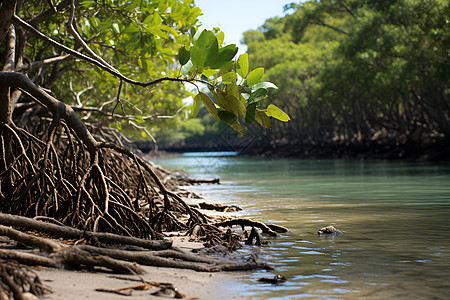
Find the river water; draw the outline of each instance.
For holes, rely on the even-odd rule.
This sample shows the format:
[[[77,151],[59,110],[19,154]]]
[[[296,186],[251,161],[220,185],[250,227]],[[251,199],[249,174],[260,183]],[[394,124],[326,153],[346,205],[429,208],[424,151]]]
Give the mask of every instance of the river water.
[[[289,228],[291,232],[276,238],[266,238],[270,242],[263,247],[250,246],[242,250],[257,253],[260,258],[275,266],[275,270],[240,274],[228,287],[241,293],[247,299],[442,299],[450,299],[450,164],[428,164],[394,161],[329,160],[308,160],[244,158],[219,154],[191,153],[180,156],[161,159],[156,161],[170,169],[180,168],[199,178],[221,178],[221,185],[193,187],[195,191],[200,193],[210,202],[233,204],[242,207],[243,211],[234,215],[281,225]],[[316,233],[318,229],[331,224],[345,233],[335,238],[321,238]],[[289,280],[284,284],[276,285],[258,282],[260,277],[271,277],[280,273]]]

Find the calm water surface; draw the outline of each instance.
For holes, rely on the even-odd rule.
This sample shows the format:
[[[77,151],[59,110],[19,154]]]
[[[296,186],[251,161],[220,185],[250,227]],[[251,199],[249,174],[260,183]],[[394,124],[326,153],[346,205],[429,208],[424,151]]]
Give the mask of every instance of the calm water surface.
[[[222,185],[195,187],[208,201],[239,205],[245,210],[237,215],[285,226],[290,229],[290,233],[274,239],[264,247],[248,247],[262,258],[275,266],[275,271],[257,271],[253,273],[239,275],[229,288],[241,292],[245,299],[393,299],[450,299],[450,164],[427,164],[400,162],[337,160],[302,160],[242,158],[235,156],[202,156],[198,153],[156,161],[171,169],[180,168],[200,178],[221,178]],[[319,238],[316,233],[318,229],[328,225],[333,225],[344,232],[343,236],[332,239]],[[277,286],[258,282],[260,277],[270,277],[276,274],[283,274],[289,281]]]

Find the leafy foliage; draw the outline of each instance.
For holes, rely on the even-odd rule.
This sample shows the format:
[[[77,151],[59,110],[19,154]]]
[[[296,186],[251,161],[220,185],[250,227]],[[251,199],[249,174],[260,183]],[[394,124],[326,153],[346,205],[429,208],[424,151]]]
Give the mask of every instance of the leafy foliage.
[[[369,145],[376,140],[384,143],[399,144],[411,143],[425,148],[434,143],[448,139],[450,132],[449,71],[448,43],[450,39],[449,28],[449,2],[436,0],[418,1],[358,1],[350,0],[336,1],[326,0],[322,1],[308,1],[298,4],[292,4],[287,7],[289,14],[282,18],[270,19],[256,31],[249,31],[244,34],[252,64],[264,67],[264,78],[275,83],[280,88],[277,93],[270,96],[295,118],[287,124],[277,123],[274,127],[272,138],[279,140],[288,135],[296,143],[314,144],[351,143],[355,145]],[[277,109],[268,107],[266,115],[276,114],[282,119]]]
[[[223,45],[224,33],[217,29],[200,31],[196,31],[197,19],[201,12],[193,1],[165,0],[150,1],[146,0],[109,0],[105,1],[91,0],[82,0],[76,6],[74,27],[93,52],[124,75],[142,83],[160,78],[173,78],[185,82],[191,82],[197,84],[197,93],[189,117],[196,117],[201,102],[216,119],[225,121],[233,128],[243,134],[240,122],[245,119],[245,112],[248,105],[246,99],[253,93],[252,86],[262,78],[263,68],[256,69],[259,77],[249,76],[248,54],[242,55],[239,63],[233,60],[238,50],[237,45]],[[63,99],[77,107],[80,114],[101,119],[105,126],[117,128],[133,139],[149,139],[155,137],[164,136],[163,131],[174,131],[180,128],[180,119],[185,111],[182,100],[190,95],[179,83],[168,83],[160,84],[155,88],[142,89],[124,82],[119,95],[117,89],[119,83],[116,77],[90,66],[86,69],[84,62],[69,58],[51,72],[43,72],[39,69],[29,70],[30,76],[40,76],[39,84],[51,89],[59,99]],[[36,24],[38,30],[49,37],[69,47],[77,47],[72,36],[66,31],[68,11],[63,14],[53,14],[44,22]],[[26,48],[26,55],[32,62],[55,56],[55,51],[40,39],[30,38],[31,47]],[[46,1],[25,2],[19,16],[26,20],[33,20],[34,13],[42,8],[52,10]],[[90,110],[85,114],[86,107],[101,108],[102,112]],[[251,83],[245,82],[248,74]],[[104,118],[108,113],[114,118]],[[226,112],[234,114],[233,119]],[[181,65],[181,70],[177,69],[177,64]],[[258,102],[259,108],[263,104]]]
[[[242,119],[250,123],[255,121],[255,113],[257,106],[265,114],[267,110],[262,110],[262,100],[267,98],[268,90],[277,88],[273,83],[264,83],[260,82],[264,74],[264,68],[257,68],[249,72],[248,54],[241,54],[237,61],[233,60],[238,50],[234,44],[224,46],[220,43],[223,39],[223,32],[214,33],[213,31],[205,30],[199,32],[191,32],[192,43],[188,51],[184,46],[179,49],[180,62],[182,66],[181,73],[186,79],[201,75],[202,81],[208,90],[203,92],[197,85],[198,93],[191,108],[191,118],[198,113],[198,105],[202,102],[208,110],[215,118],[223,121],[239,133],[244,134],[244,131],[240,123]],[[280,117],[280,114],[273,114],[269,116],[287,121],[286,117]],[[263,123],[259,117],[257,121],[263,126],[267,126],[267,122]]]

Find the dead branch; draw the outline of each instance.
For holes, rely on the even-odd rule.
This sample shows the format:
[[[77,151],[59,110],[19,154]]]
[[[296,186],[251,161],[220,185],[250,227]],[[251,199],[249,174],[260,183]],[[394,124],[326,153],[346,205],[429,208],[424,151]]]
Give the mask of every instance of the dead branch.
[[[74,239],[81,240],[79,239],[94,240],[108,244],[120,244],[131,245],[153,250],[161,250],[170,248],[173,242],[169,240],[155,240],[141,239],[109,233],[85,231],[70,227],[51,224],[35,220],[25,217],[1,213],[0,214],[0,224],[33,230],[44,233],[67,239]]]
[[[198,205],[192,205],[193,207],[197,206],[202,209],[209,210],[213,210],[223,212],[233,212],[243,210],[239,207],[234,205],[224,205],[215,203],[215,204],[203,202],[201,203],[196,204]]]
[[[239,225],[243,227],[247,226],[260,228],[263,232],[268,234],[272,236],[277,236],[277,233],[271,229],[265,224],[261,222],[257,221],[250,220],[244,219],[232,219],[213,224],[214,226],[223,227],[230,227],[234,225]]]

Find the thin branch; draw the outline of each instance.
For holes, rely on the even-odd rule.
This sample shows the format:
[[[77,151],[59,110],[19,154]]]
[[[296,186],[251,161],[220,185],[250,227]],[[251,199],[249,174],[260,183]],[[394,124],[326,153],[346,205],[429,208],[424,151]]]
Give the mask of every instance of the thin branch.
[[[338,1],[338,4],[342,7],[355,19],[357,19],[357,16],[345,5],[342,1]]]
[[[68,47],[48,37],[44,34],[26,22],[16,15],[15,14],[12,18],[14,24],[21,26],[25,29],[44,41],[58,49],[90,63],[126,82],[137,86],[146,87],[150,86],[155,85],[164,81],[168,81],[186,83],[199,82],[210,86],[216,88],[212,83],[199,79],[192,78],[188,79],[169,77],[162,77],[152,81],[144,82],[136,81],[125,76],[113,68],[112,70],[109,65],[105,65],[99,61],[83,54]]]
[[[91,57],[109,69],[114,72],[120,74],[120,72],[110,65],[94,52],[86,43],[81,37],[75,29],[73,25],[74,16],[75,8],[75,0],[71,0],[70,10],[70,14],[68,24],[68,29],[69,33],[71,33],[75,39],[75,41],[81,45],[81,46],[88,54]]]
[[[45,67],[45,66],[62,62],[67,61],[71,59],[74,59],[68,54],[60,56],[59,56],[47,59],[40,61],[34,61],[28,64],[24,64],[18,71],[26,71],[35,68]]]
[[[7,46],[4,64],[2,70],[0,71],[5,72],[10,72],[14,71],[15,65],[16,42],[16,33],[15,28],[13,24],[12,23],[8,31],[7,38]]]
[[[317,25],[321,25],[322,26],[327,27],[337,32],[341,33],[345,35],[350,36],[350,34],[343,30],[334,26],[328,24],[321,20],[317,18],[315,18],[317,22]]]

